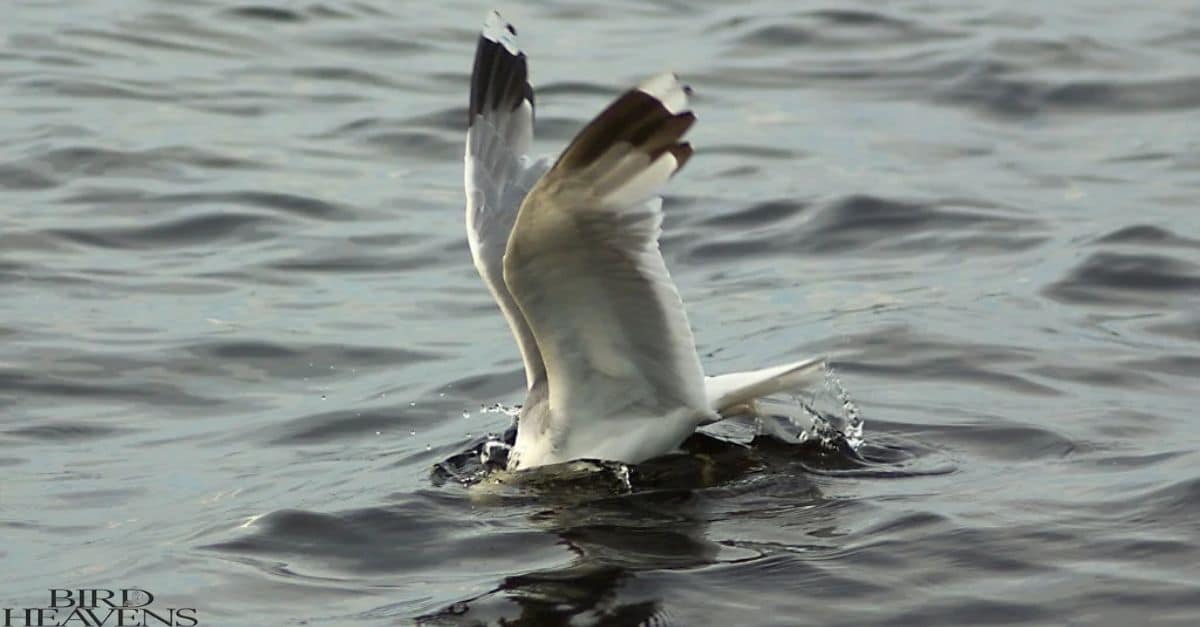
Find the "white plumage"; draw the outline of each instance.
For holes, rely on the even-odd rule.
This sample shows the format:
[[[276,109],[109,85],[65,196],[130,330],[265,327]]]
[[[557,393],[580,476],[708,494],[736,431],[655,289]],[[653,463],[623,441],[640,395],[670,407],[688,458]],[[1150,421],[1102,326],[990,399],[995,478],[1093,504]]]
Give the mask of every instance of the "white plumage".
[[[515,29],[493,12],[480,36],[472,79],[465,161],[466,219],[469,242],[475,265],[508,321],[523,358],[528,390],[508,468],[514,470],[584,458],[636,463],[675,450],[697,426],[720,419],[722,414],[742,410],[757,397],[806,385],[820,369],[821,358],[757,371],[704,377],[683,305],[657,245],[662,223],[661,187],[691,156],[691,146],[681,139],[695,119],[688,109],[688,90],[671,74],[658,74],[628,91],[587,125],[553,164],[527,156],[532,141],[534,104],[525,55],[515,44]]]

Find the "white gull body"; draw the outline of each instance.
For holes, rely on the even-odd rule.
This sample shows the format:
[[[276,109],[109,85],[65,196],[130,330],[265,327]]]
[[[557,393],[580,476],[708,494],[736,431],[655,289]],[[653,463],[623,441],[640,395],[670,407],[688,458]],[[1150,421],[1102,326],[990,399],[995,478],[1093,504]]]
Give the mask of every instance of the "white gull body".
[[[466,217],[469,244],[476,267],[510,325],[524,363],[528,390],[507,467],[517,470],[585,458],[637,463],[675,450],[699,426],[746,410],[758,397],[811,384],[825,361],[820,357],[760,370],[705,377],[682,302],[657,246],[662,222],[661,188],[692,154],[691,146],[681,139],[696,118],[688,109],[688,92],[671,73],[656,75],[623,94],[580,131],[555,162],[528,157],[533,135],[534,101],[525,54],[515,45],[516,30],[493,12],[479,38],[472,79],[465,161]]]

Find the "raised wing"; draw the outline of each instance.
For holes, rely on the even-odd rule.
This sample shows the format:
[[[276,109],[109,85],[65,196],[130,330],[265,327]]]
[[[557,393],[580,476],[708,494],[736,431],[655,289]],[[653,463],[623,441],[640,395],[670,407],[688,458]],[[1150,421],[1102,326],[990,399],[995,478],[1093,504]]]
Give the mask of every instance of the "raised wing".
[[[476,268],[508,321],[521,353],[529,388],[544,373],[544,367],[532,334],[503,280],[502,258],[520,205],[527,193],[548,168],[547,161],[534,161],[527,156],[532,140],[534,109],[534,94],[528,79],[526,56],[515,45],[516,30],[496,13],[491,13],[479,38],[472,74],[465,159],[466,221],[469,245]]]
[[[675,417],[686,429],[681,436],[659,426],[658,430],[677,440],[654,453],[674,447],[698,423],[716,418],[705,397],[704,379],[683,305],[657,245],[662,223],[660,188],[691,156],[691,146],[680,139],[695,120],[687,105],[686,91],[670,73],[655,77],[624,94],[581,131],[522,203],[503,263],[505,282],[527,320],[545,364],[549,388],[549,437],[570,438],[589,431],[580,424],[607,418]],[[607,451],[593,442],[577,446],[589,456],[638,461],[636,452]],[[642,429],[630,423],[603,427],[614,440],[636,440]],[[558,455],[570,460],[575,443],[558,443]]]

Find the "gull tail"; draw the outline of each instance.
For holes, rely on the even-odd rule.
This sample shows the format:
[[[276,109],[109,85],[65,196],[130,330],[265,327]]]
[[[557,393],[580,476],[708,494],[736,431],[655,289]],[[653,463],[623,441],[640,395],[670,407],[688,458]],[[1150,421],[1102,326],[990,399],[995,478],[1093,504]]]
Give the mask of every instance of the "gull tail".
[[[705,394],[709,407],[720,414],[722,418],[744,413],[754,413],[754,401],[765,396],[786,391],[798,391],[811,386],[822,379],[825,357],[817,357],[802,361],[758,370],[705,377]]]

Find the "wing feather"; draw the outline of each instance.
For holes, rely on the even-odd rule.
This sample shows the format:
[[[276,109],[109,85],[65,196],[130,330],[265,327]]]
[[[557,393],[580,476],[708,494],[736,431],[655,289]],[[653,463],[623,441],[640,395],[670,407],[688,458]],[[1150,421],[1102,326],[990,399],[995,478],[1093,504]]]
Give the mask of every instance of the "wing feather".
[[[496,13],[491,13],[478,41],[471,82],[465,161],[466,220],[469,244],[475,266],[506,318],[521,353],[528,388],[543,374],[544,368],[534,338],[503,280],[502,258],[520,205],[530,189],[548,168],[548,161],[531,159],[528,155],[533,135],[534,101],[532,88],[529,83],[526,55],[515,45],[515,29]]]
[[[508,243],[503,266],[505,283],[528,323],[544,360],[549,389],[551,431],[558,441],[554,455],[566,458],[602,453],[609,459],[637,462],[675,447],[699,423],[716,417],[706,400],[703,374],[683,305],[658,247],[663,211],[659,190],[692,153],[689,146],[680,140],[695,119],[689,111],[675,113],[687,99],[683,87],[671,75],[656,77],[620,97],[583,129],[524,200]],[[653,438],[678,439],[672,443],[634,441],[604,422],[621,418],[659,420]],[[679,429],[663,428],[662,420],[676,419]],[[595,438],[606,430],[612,450]]]

